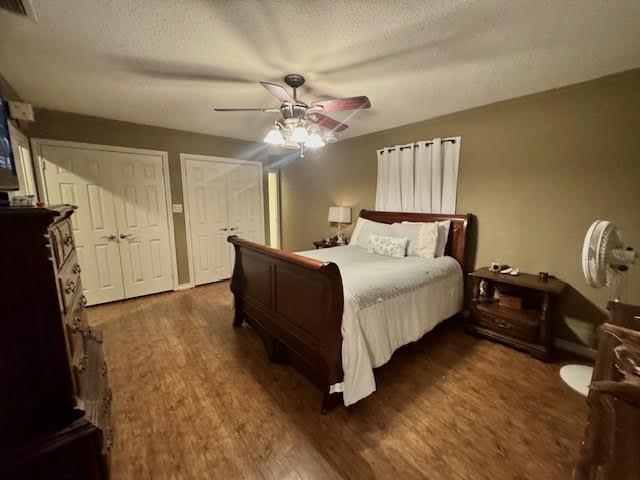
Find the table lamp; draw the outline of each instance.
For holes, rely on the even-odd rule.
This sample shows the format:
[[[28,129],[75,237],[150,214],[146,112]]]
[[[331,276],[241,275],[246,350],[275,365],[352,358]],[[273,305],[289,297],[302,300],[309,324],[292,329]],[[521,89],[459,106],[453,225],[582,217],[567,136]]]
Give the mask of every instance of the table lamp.
[[[341,224],[351,224],[351,208],[343,206],[333,206],[329,208],[328,220],[329,222],[338,224],[337,237],[337,244],[344,244],[346,243],[344,235],[341,228]]]

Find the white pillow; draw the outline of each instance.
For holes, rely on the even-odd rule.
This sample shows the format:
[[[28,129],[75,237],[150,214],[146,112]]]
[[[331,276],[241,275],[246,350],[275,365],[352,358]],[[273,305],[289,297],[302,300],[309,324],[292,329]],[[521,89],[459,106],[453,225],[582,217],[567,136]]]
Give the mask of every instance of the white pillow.
[[[350,245],[355,245],[358,243],[358,239],[363,226],[366,223],[370,221],[361,217],[358,217],[357,221],[356,226],[355,226],[351,236]]]
[[[421,224],[425,225],[429,224],[433,224],[437,225],[438,234],[437,237],[437,244],[435,250],[435,257],[439,257],[443,256],[445,251],[449,233],[451,221],[449,219],[445,221],[427,222],[412,222],[404,221],[401,223],[410,224]]]
[[[439,234],[439,228],[437,224],[429,222],[421,225],[418,246],[418,256],[424,258],[432,258],[436,257]]]
[[[403,238],[384,236],[373,234],[371,234],[369,238],[369,242],[367,250],[370,253],[398,258],[402,258],[405,257],[405,253],[407,248],[408,238]]]
[[[391,225],[384,223],[376,222],[359,217],[351,239],[350,245],[359,246],[366,249],[368,248],[370,234],[386,236],[391,236]]]
[[[408,238],[407,252],[407,256],[415,256],[425,258],[434,258],[437,243],[438,233],[438,229],[436,223],[417,223],[413,224],[407,223],[393,223],[391,230],[392,237],[404,237]]]

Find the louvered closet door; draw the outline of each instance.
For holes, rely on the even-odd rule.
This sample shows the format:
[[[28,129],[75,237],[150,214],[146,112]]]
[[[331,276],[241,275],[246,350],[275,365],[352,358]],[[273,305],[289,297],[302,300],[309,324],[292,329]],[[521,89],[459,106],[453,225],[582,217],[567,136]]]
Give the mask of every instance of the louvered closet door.
[[[218,281],[231,277],[231,266],[227,240],[228,233],[227,192],[226,177],[230,167],[228,163],[206,161],[187,159],[185,163],[187,191],[189,206],[188,219],[191,239],[193,278],[196,285]]]
[[[229,229],[231,233],[243,238],[257,243],[264,244],[264,213],[262,203],[261,165],[247,164],[245,165],[233,165],[227,175],[227,185],[229,212]],[[235,250],[229,245],[230,262],[233,267],[235,257]]]
[[[44,182],[46,186],[46,202],[53,205],[64,203],[78,206],[76,213],[71,217],[79,263],[82,269],[83,292],[89,305],[123,299],[124,292],[113,195],[110,189],[104,187],[108,181],[108,163],[106,157],[110,153],[77,148],[42,145],[40,154],[43,160]]]
[[[162,157],[158,155],[126,153],[118,152],[110,158],[109,179],[110,188],[115,192],[114,198],[116,221],[119,237],[120,254],[125,295],[129,298],[170,290],[173,286],[171,263],[171,249],[169,235]]]

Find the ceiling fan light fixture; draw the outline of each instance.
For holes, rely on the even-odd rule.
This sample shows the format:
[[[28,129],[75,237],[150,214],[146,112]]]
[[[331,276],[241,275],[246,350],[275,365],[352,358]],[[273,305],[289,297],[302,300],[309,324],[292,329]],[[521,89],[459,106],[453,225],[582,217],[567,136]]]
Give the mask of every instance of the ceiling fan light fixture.
[[[267,134],[264,138],[264,142],[269,144],[276,145],[281,145],[285,143],[284,137],[278,128],[274,127],[274,128],[270,129]]]
[[[317,148],[325,146],[325,142],[322,138],[318,133],[312,133],[309,137],[309,139],[305,142],[305,146],[309,148]]]
[[[308,133],[306,129],[302,126],[296,126],[293,130],[289,140],[298,143],[306,143],[310,138]]]
[[[333,143],[337,141],[337,139],[333,131],[331,130],[329,130],[325,132],[323,136],[323,139],[325,143]]]

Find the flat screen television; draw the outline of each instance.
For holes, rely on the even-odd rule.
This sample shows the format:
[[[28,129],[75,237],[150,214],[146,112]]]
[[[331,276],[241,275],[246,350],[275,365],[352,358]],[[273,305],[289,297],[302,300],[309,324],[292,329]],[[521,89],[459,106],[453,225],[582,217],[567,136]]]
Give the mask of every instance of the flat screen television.
[[[18,180],[13,153],[11,145],[9,127],[9,112],[8,103],[0,98],[0,192],[18,190],[19,188]],[[6,198],[6,194],[1,196]]]

